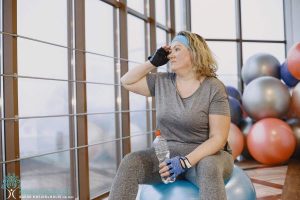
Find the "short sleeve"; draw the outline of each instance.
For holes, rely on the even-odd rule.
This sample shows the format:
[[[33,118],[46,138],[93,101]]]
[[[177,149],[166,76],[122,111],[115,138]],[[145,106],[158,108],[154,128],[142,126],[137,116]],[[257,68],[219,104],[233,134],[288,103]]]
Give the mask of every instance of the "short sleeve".
[[[155,96],[155,90],[156,76],[157,76],[156,73],[149,73],[146,75],[146,79],[147,83],[151,96]]]
[[[228,96],[224,85],[220,82],[216,84],[215,84],[212,91],[211,95],[211,100],[209,108],[209,114],[217,114],[221,115],[230,116],[230,109],[229,105]]]

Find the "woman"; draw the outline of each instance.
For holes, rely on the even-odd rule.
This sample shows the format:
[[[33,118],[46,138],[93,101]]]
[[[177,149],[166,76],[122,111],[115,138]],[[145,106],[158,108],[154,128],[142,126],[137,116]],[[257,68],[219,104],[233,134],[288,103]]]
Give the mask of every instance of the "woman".
[[[230,124],[230,117],[228,99],[224,85],[216,77],[216,63],[204,39],[200,36],[191,32],[181,31],[173,40],[170,46],[165,46],[157,50],[153,56],[146,62],[127,72],[121,79],[122,85],[130,91],[146,96],[155,96],[156,102],[157,127],[161,130],[161,135],[167,139],[171,155],[171,159],[159,164],[153,148],[131,153],[125,156],[120,165],[110,193],[109,200],[135,200],[138,189],[138,184],[161,182],[161,177],[170,177],[185,178],[199,186],[201,191],[201,199],[226,199],[224,179],[229,178],[233,168],[233,159],[227,147],[227,141]],[[172,73],[148,73],[152,70],[167,63],[169,60]]]

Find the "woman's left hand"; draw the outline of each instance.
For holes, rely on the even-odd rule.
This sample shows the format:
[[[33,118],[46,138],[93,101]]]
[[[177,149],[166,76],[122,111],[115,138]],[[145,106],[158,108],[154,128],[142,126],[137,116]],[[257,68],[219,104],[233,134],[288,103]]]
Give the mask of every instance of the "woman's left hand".
[[[186,171],[187,170],[183,168],[181,162],[182,158],[178,156],[177,156],[170,159],[168,159],[164,162],[159,165],[160,169],[159,174],[160,172],[161,177],[168,177],[175,178],[180,174]]]

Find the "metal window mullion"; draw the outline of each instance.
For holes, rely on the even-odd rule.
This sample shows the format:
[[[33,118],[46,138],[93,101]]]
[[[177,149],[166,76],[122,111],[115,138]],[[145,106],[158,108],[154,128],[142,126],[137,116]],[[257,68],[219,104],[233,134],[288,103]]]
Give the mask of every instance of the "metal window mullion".
[[[283,10],[283,14],[284,30],[284,40],[286,41],[285,44],[285,57],[287,57],[287,51],[288,53],[287,45],[288,47],[287,42],[288,44],[287,39],[287,24],[286,17],[287,19],[286,11],[286,7],[287,5],[285,4],[290,4],[286,1],[282,0]]]
[[[235,1],[236,19],[236,27],[237,45],[237,63],[238,81],[238,88],[241,93],[243,93],[243,89],[244,85],[241,77],[241,74],[243,62],[243,48],[242,25],[241,6],[241,0],[237,0]]]
[[[70,195],[75,197],[75,199],[78,195],[77,191],[78,183],[77,178],[77,174],[76,172],[78,168],[77,169],[76,158],[77,156],[76,151],[71,151],[69,152],[70,160],[70,181],[71,193]],[[74,48],[74,31],[73,26],[74,21],[73,14],[73,0],[68,0],[67,3],[67,39],[68,47]],[[76,105],[75,100],[76,101],[75,93],[74,89],[76,88],[76,83],[74,82],[68,82],[68,96],[69,114],[75,114],[76,110],[75,105]],[[76,135],[75,133],[76,129],[75,127],[76,125],[74,116],[70,116],[69,119],[69,146],[70,148],[74,148],[76,144]],[[75,78],[74,67],[74,63],[73,61],[74,57],[73,50],[69,48],[68,49],[68,80],[74,80]]]
[[[9,121],[4,121],[5,141],[5,160],[17,159],[20,157],[19,144],[19,121]],[[4,117],[14,117],[18,115],[18,79],[3,79],[4,87]],[[17,38],[3,35],[3,72],[6,74],[12,74],[17,73]],[[3,31],[13,33],[17,33],[17,0],[3,0]],[[5,167],[6,169],[6,174],[13,174],[18,177],[20,177],[20,162],[7,163]],[[20,199],[17,194],[16,199]]]
[[[114,41],[113,39],[114,51],[114,55],[115,57],[119,57],[119,41],[118,20],[118,10],[117,8],[113,8],[113,33]],[[115,114],[115,136],[116,138],[120,138],[122,137],[121,126],[121,121],[122,121],[120,112],[116,113]],[[121,111],[121,107],[120,103],[118,99],[121,99],[121,87],[120,85],[116,87],[114,87],[115,103],[115,110],[117,111]],[[116,168],[118,167],[121,161],[122,157],[122,145],[121,141],[117,140],[115,146],[116,144],[116,150],[115,154],[116,156]],[[120,62],[116,60],[114,60],[114,78],[115,84],[119,84],[120,82]]]
[[[170,10],[169,8],[170,13],[168,15],[170,19],[170,30],[171,38],[174,38],[175,36],[176,30],[175,15],[175,2],[174,0],[170,0],[169,4]]]
[[[122,0],[118,1],[123,5],[119,8],[119,25],[120,53],[120,57],[128,59],[128,36],[127,38],[128,33],[127,28],[128,28],[127,23],[127,0]],[[122,113],[121,116],[122,121],[121,122],[121,126],[122,136],[125,137],[130,135],[130,114],[129,112],[127,113]],[[125,88],[121,88],[121,110],[129,110],[129,92]],[[131,152],[130,138],[129,138],[122,140],[122,156],[124,156],[129,153]],[[128,61],[121,60],[120,63],[120,76],[123,76],[128,70]]]
[[[5,156],[4,155],[5,150],[4,149],[5,145],[4,144],[4,130],[3,121],[1,121],[0,124],[0,161],[2,162]],[[1,76],[0,81],[0,117],[2,118],[4,114],[3,111],[3,79]],[[0,73],[3,73],[3,61],[2,54],[3,56],[2,45],[2,34],[0,37],[0,56]],[[2,12],[3,14],[2,0],[0,0],[0,13],[1,13],[0,17],[1,31],[2,29]],[[3,176],[4,170],[5,169],[3,164],[0,164],[0,180],[3,180]],[[0,199],[3,200],[4,200],[5,192],[5,190],[0,190]]]
[[[191,0],[186,0],[185,2],[186,16],[185,15],[186,19],[186,29],[189,31],[191,31]]]
[[[89,169],[88,148],[82,148],[77,151],[78,155],[78,171],[79,193],[79,199],[90,199],[89,178]],[[85,50],[85,1],[79,0],[75,0],[75,48]],[[75,117],[77,120],[77,145],[80,146],[84,145],[88,145],[87,124],[87,116],[85,115]],[[84,52],[75,51],[75,74],[76,80],[86,80],[86,57]],[[86,84],[80,84],[76,86],[76,111],[82,113],[87,113],[87,107]]]
[[[153,0],[149,0],[149,18],[151,19],[149,23],[150,31],[149,29],[150,35],[150,53],[155,52],[156,48],[156,24],[155,7],[155,1]],[[156,129],[156,111],[152,111],[152,128],[153,130]],[[155,109],[155,99],[156,98],[152,97],[152,103],[151,108],[154,109]],[[150,72],[154,73],[157,72],[157,69],[155,69]]]
[[[144,40],[145,48],[145,58],[147,58],[149,54],[150,56],[149,47],[149,37],[147,37],[149,34],[148,24],[146,23],[144,23],[145,37],[145,42]],[[148,111],[146,113],[146,131],[148,132],[152,130],[151,117],[151,113],[152,112]],[[150,147],[152,142],[152,138],[151,135],[148,135],[147,138],[147,146]],[[149,104],[148,97],[146,97],[146,108],[147,110],[151,109],[151,105]],[[144,0],[144,13],[147,13],[147,8],[146,1]]]

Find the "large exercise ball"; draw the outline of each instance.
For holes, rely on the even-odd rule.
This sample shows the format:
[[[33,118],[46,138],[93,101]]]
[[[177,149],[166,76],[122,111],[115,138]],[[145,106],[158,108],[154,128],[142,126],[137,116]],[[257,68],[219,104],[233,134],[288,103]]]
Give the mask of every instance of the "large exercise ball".
[[[246,62],[242,68],[242,77],[243,81],[247,84],[251,82],[253,80],[259,77],[266,76],[271,76],[276,78],[280,78],[280,64],[278,60],[273,56],[269,54],[263,53],[258,53],[248,58]]]
[[[161,183],[152,185],[140,185],[139,189],[140,195],[139,199],[142,200],[186,200],[199,199],[199,191],[198,187],[194,185],[190,182],[185,180],[177,180],[173,183],[169,184],[165,184]],[[235,165],[230,179],[225,182],[226,194],[228,200],[256,200],[256,194],[255,189],[250,179],[243,170],[236,166]]]
[[[296,117],[300,118],[300,84],[299,82],[293,90],[292,93],[290,108],[290,110],[292,114],[292,116],[296,116]]]
[[[240,130],[235,124],[231,123],[230,126],[229,134],[228,139],[229,146],[231,147],[233,159],[235,159],[242,153],[244,146],[244,137],[241,131]]]
[[[285,62],[281,65],[280,70],[280,74],[281,78],[288,87],[293,87],[300,81],[294,77],[289,71],[287,65],[287,63]]]
[[[299,80],[300,80],[300,42],[292,46],[290,50],[289,49],[287,59],[288,63],[288,69],[293,76]]]
[[[286,122],[291,126],[291,127],[293,131],[294,135],[296,139],[296,148],[294,152],[293,157],[298,158],[300,158],[300,119],[291,119]]]
[[[237,125],[239,125],[243,117],[242,108],[239,101],[236,99],[230,96],[228,97],[230,110],[231,122]]]
[[[244,158],[249,159],[253,159],[249,152],[247,145],[247,138],[248,134],[250,131],[254,123],[254,121],[249,117],[245,118],[241,121],[241,122],[239,127],[244,137],[244,147],[242,153],[241,153]]]
[[[283,84],[280,80],[272,77],[261,77],[254,80],[249,84],[245,88],[242,99],[243,103],[243,107],[244,109],[250,117],[257,120],[269,117],[273,117],[278,118],[284,116],[288,112],[290,101],[290,94],[287,86]]]
[[[283,163],[289,159],[293,153],[295,149],[296,145],[296,140],[293,134],[293,132],[289,125],[285,122],[279,119],[273,118],[267,118],[259,121],[254,124],[249,133],[247,137],[247,145],[250,153],[254,159],[261,163],[270,165]]]
[[[228,95],[231,97],[235,98],[236,99],[241,103],[242,103],[241,94],[239,90],[234,87],[230,86],[226,86],[226,90]]]

